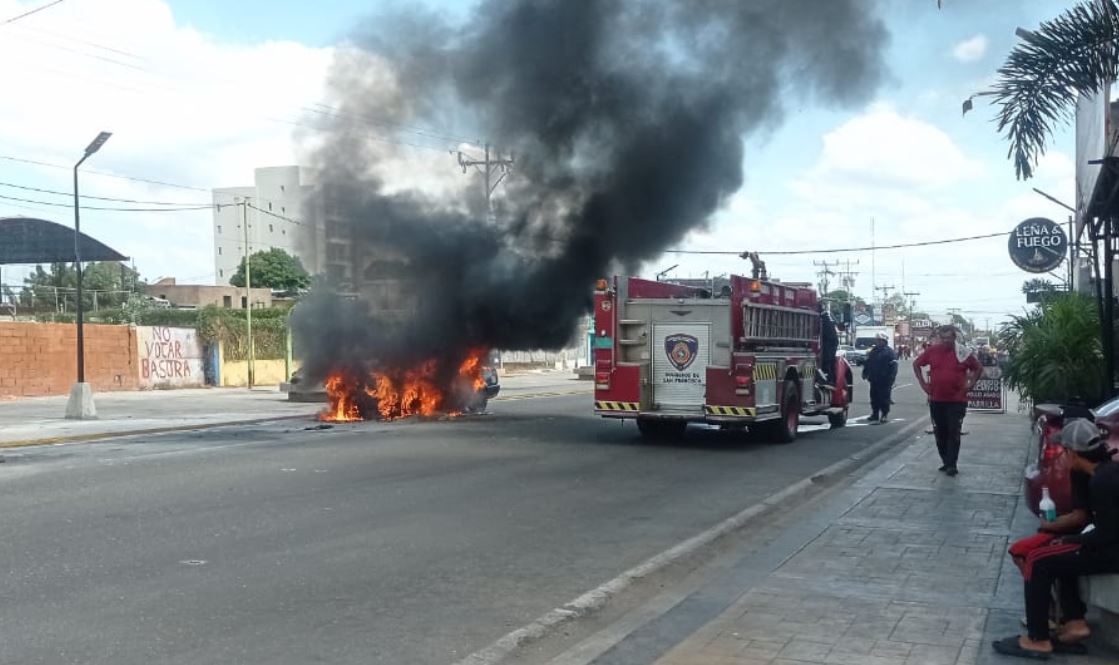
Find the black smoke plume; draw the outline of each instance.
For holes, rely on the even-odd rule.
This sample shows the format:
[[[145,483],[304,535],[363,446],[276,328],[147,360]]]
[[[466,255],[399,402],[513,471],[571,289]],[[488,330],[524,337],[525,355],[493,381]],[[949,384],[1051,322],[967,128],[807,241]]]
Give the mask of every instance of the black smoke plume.
[[[320,177],[315,203],[328,224],[349,225],[354,269],[343,289],[365,294],[398,286],[400,294],[354,300],[318,293],[296,308],[296,336],[308,376],[315,380],[340,369],[357,371],[408,364],[430,357],[447,358],[448,373],[467,348],[533,349],[562,347],[570,340],[579,317],[588,311],[593,282],[615,268],[634,270],[702,225],[743,182],[744,137],[773,129],[784,120],[786,103],[856,103],[868,99],[884,74],[881,53],[888,37],[871,3],[855,0],[494,0],[481,3],[465,21],[451,22],[434,13],[414,10],[378,16],[337,57],[331,72],[329,101],[339,119],[321,139],[312,161]],[[487,215],[479,186],[452,199],[389,184],[378,169],[400,148],[376,136],[414,137],[419,128],[440,127],[451,117],[466,121],[516,163],[496,195],[493,215]],[[434,169],[453,169],[452,157],[433,154]]]

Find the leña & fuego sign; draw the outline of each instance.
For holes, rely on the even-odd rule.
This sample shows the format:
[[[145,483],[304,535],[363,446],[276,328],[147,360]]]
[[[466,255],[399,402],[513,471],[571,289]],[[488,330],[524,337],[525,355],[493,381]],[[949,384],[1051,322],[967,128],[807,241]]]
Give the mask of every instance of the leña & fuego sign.
[[[1068,239],[1064,229],[1056,222],[1043,218],[1031,218],[1020,223],[1010,234],[1008,241],[1008,247],[1011,259],[1018,267],[1028,272],[1037,273],[1049,272],[1059,266],[1067,255]]]

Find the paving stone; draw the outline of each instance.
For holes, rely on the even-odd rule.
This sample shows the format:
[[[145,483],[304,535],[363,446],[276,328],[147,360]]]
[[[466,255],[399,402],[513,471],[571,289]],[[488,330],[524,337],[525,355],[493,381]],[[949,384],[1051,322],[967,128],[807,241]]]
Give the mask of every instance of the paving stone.
[[[1005,555],[1019,509],[1022,472],[1030,445],[1028,423],[1015,415],[975,417],[967,420],[972,434],[964,439],[960,476],[952,479],[936,472],[936,451],[931,437],[917,437],[906,450],[855,484],[865,495],[830,526],[741,597],[713,623],[719,630],[698,633],[706,636],[702,642],[689,638],[666,656],[657,665],[755,665],[969,665],[1004,662],[990,651],[991,631],[1016,631],[1021,601],[1011,612],[1001,608],[1008,596],[1020,597],[1020,577]],[[1055,658],[1051,661],[1099,665],[1119,660],[1091,656],[1070,660]]]

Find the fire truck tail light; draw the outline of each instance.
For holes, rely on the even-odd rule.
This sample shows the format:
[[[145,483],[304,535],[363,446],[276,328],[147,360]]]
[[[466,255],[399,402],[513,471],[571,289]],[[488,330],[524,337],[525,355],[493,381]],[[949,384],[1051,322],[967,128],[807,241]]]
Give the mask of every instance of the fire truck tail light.
[[[606,371],[607,372],[596,372],[595,377],[596,389],[604,389],[608,390],[610,387],[610,372]]]
[[[750,282],[750,291],[756,293],[761,291],[761,282],[758,280],[754,280]]]
[[[608,281],[605,279],[598,279],[595,284],[596,290],[601,291],[606,291],[608,287]]]
[[[744,387],[748,386],[751,382],[751,377],[747,375],[739,375],[735,377],[735,383],[737,387]]]

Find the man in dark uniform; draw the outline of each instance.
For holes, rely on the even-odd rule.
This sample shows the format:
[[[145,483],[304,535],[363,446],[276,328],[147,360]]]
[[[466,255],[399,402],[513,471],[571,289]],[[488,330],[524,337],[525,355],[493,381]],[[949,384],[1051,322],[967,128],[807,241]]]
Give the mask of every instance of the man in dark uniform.
[[[891,404],[892,387],[896,378],[897,366],[897,359],[893,351],[888,344],[888,339],[884,333],[877,333],[875,345],[868,354],[863,367],[862,377],[870,383],[870,391],[871,411],[870,422],[874,424],[887,423]]]

